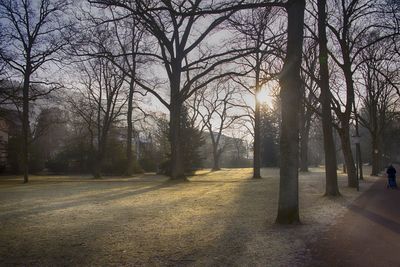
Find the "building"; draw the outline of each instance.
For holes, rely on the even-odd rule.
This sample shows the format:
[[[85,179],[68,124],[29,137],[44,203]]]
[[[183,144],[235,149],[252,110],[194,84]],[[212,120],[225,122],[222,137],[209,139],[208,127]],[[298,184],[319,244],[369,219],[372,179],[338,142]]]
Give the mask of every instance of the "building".
[[[21,122],[17,111],[6,109],[0,109],[0,172],[4,172],[9,166],[8,144],[11,137],[16,136],[20,130],[22,126],[21,127]]]
[[[8,138],[9,126],[7,122],[4,118],[0,117],[0,171],[3,171],[5,168],[7,164],[7,150]]]
[[[220,137],[219,147],[222,151],[220,158],[219,164],[221,168],[228,167],[250,167],[252,160],[251,156],[252,156],[250,149],[246,140],[241,139],[228,136],[222,134]],[[203,167],[208,168],[213,167],[213,147],[211,138],[209,132],[203,132],[204,145],[200,149],[203,160]],[[213,133],[214,137],[217,138],[217,133]]]

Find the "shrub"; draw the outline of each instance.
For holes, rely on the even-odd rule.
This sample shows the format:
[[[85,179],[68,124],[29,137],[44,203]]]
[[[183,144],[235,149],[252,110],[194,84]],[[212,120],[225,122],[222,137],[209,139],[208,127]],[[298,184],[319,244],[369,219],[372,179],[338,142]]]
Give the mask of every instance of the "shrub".
[[[157,165],[154,159],[148,158],[143,158],[139,160],[139,164],[144,171],[147,172],[156,172],[157,170]]]

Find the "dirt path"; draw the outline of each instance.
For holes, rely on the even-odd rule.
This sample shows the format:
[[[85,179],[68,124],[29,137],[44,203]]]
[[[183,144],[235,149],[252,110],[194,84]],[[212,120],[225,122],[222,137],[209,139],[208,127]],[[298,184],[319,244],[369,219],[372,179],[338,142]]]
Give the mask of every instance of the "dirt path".
[[[350,205],[349,210],[340,221],[331,228],[315,243],[309,245],[314,260],[308,266],[400,266],[400,190],[386,189],[386,179],[383,178],[378,181],[365,193],[357,199],[354,203]]]

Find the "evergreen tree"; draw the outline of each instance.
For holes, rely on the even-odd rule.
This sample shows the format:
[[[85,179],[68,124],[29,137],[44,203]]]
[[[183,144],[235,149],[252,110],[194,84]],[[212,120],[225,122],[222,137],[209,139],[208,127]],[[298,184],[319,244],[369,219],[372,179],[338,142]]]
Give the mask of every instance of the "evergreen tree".
[[[195,127],[189,117],[188,108],[184,106],[181,112],[181,128],[180,130],[182,134],[180,145],[181,147],[183,157],[184,169],[185,173],[192,173],[196,169],[202,167],[202,158],[200,154],[199,148],[204,144],[204,140],[201,131]],[[170,142],[170,137],[169,132],[170,126],[165,119],[160,119],[158,122],[158,126],[159,130],[157,139],[160,141],[165,140],[167,137]],[[171,175],[171,158],[170,149],[163,149],[166,154],[166,160],[161,164],[160,169],[160,173],[168,175]]]
[[[279,117],[276,112],[275,112],[266,106],[263,106],[261,110],[261,131],[263,134],[261,138],[261,162],[263,167],[275,167],[279,165]]]

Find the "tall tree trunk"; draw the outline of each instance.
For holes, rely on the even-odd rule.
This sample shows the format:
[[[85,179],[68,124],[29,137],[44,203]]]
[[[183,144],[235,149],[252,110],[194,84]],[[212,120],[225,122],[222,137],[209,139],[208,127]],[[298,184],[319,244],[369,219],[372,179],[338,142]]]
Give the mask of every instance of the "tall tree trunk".
[[[128,176],[131,176],[133,172],[132,142],[133,126],[132,120],[133,106],[134,85],[134,78],[132,77],[130,81],[130,85],[128,99],[127,123],[127,145],[126,149],[127,163],[125,174]]]
[[[300,137],[301,135],[300,144],[300,171],[303,172],[308,172],[308,151],[309,135],[309,131],[310,129],[308,125],[301,124],[301,132]]]
[[[261,166],[261,162],[260,157],[261,157],[260,144],[260,102],[259,104],[257,100],[255,106],[254,136],[253,153],[254,151],[253,160],[253,178],[258,179],[256,178],[261,178],[261,174],[260,170]]]
[[[218,140],[218,142],[216,141],[212,130],[210,126],[209,130],[210,136],[212,142],[213,154],[213,164],[212,171],[216,171],[220,170],[219,163],[220,155],[218,147],[219,143],[219,138],[217,138]]]
[[[342,145],[343,151],[348,177],[348,186],[358,188],[358,179],[357,175],[353,156],[351,148],[350,137],[350,121],[351,113],[353,109],[355,98],[353,76],[353,71],[351,70],[350,49],[346,45],[342,49],[343,65],[342,67],[344,76],[345,78],[347,95],[345,111],[342,115],[341,122],[341,134],[340,134]]]
[[[261,162],[260,157],[261,159],[260,142],[260,104],[257,98],[258,95],[260,91],[260,65],[257,59],[256,72],[256,76],[255,97],[255,108],[254,135],[254,140],[253,149],[254,153],[253,158],[253,178],[258,179],[256,178],[261,178],[260,167],[261,169]]]
[[[342,125],[342,127],[339,132],[339,135],[341,139],[342,149],[345,163],[348,177],[348,186],[351,187],[356,188],[358,185],[358,181],[356,173],[355,164],[351,148],[350,138],[349,125]]]
[[[185,181],[186,179],[183,162],[183,153],[181,143],[182,139],[181,132],[181,117],[183,102],[181,98],[180,88],[181,82],[182,62],[183,58],[179,57],[184,54],[183,51],[177,51],[176,59],[171,62],[172,68],[169,79],[170,79],[170,93],[171,91],[170,100],[170,137],[171,153],[170,176],[171,180],[181,180]]]
[[[220,155],[219,151],[213,151],[213,166],[212,171],[216,171],[220,170],[219,162],[220,160]]]
[[[302,91],[300,71],[302,55],[303,35],[305,0],[289,0],[287,5],[288,19],[288,34],[287,51],[283,69],[281,73],[280,81],[281,91],[282,116],[280,142],[280,151],[281,155],[280,170],[280,182],[278,212],[276,222],[280,224],[288,224],[300,222],[299,215],[298,179],[299,133],[299,115]]]
[[[93,173],[94,178],[99,179],[102,177],[102,174],[104,162],[104,157],[107,146],[108,130],[108,129],[103,128],[102,131],[100,139],[98,142],[98,149],[96,155],[96,162],[94,168],[94,175]]]
[[[378,176],[381,168],[380,165],[381,160],[380,157],[381,150],[380,152],[379,138],[376,136],[372,136],[372,168],[371,175],[374,176]]]
[[[327,48],[326,23],[326,0],[318,0],[318,33],[320,73],[320,79],[321,97],[320,95],[322,110],[322,122],[324,142],[325,160],[325,173],[326,177],[325,196],[336,196],[340,195],[338,185],[336,152],[333,134],[331,103],[331,95],[329,87],[328,51]]]
[[[93,177],[96,179],[100,179],[102,176],[103,157],[103,152],[99,151],[97,151],[96,156],[96,161],[93,170]]]
[[[23,172],[24,178],[23,182],[28,184],[29,178],[29,137],[30,133],[29,116],[29,98],[30,76],[31,71],[30,67],[30,63],[28,63],[25,72],[23,86],[23,101],[22,124],[22,136],[23,140],[22,145],[22,151],[23,155],[22,156]]]
[[[308,150],[309,138],[310,126],[311,114],[309,110],[307,110],[305,100],[305,93],[303,96],[304,101],[302,103],[301,119],[300,128],[300,171],[303,172],[308,172]]]
[[[180,144],[181,140],[181,116],[182,104],[179,99],[175,99],[171,101],[170,112],[170,132],[171,154],[171,171],[170,176],[172,180],[187,180],[184,173],[182,153]]]
[[[358,140],[358,142],[356,144],[356,156],[358,160],[357,162],[358,164],[358,175],[360,180],[363,180],[363,168],[362,157],[360,140]],[[355,125],[356,135],[359,139],[360,138],[359,127],[359,120],[358,113],[356,109],[355,102],[354,104],[355,121],[356,123]]]
[[[363,180],[363,168],[361,148],[361,144],[359,143],[357,143],[356,146],[356,158],[358,159],[357,161],[358,167],[357,165],[358,169],[357,175],[358,173],[358,178],[359,180]]]

